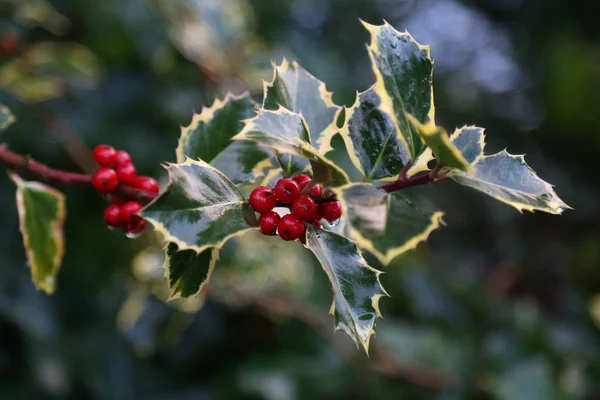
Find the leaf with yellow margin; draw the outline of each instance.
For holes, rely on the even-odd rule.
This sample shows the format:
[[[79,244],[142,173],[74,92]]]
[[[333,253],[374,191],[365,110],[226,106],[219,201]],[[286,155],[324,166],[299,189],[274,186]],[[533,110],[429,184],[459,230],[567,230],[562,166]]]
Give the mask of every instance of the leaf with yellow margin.
[[[17,192],[16,197],[20,223],[20,230],[22,234],[25,249],[29,262],[34,285],[48,294],[53,294],[56,284],[56,276],[60,269],[65,249],[63,226],[66,217],[65,196],[57,190],[39,182],[24,181],[17,174],[10,174],[11,179],[17,186]]]
[[[228,93],[223,100],[216,99],[212,106],[203,108],[200,114],[194,114],[190,125],[181,128],[181,133],[176,153],[178,163],[184,162],[185,158],[200,159],[214,166],[221,171],[232,181],[237,184],[245,184],[254,181],[260,177],[262,172],[258,166],[269,157],[269,152],[253,143],[232,141],[231,138],[241,131],[244,125],[243,121],[256,115],[256,104],[247,93],[237,96]]]
[[[478,190],[504,203],[512,206],[522,213],[523,210],[532,211],[537,210],[553,214],[561,214],[566,209],[571,209],[557,195],[551,184],[541,179],[537,175],[526,163],[523,155],[512,155],[504,150],[496,154],[485,156],[480,156],[473,165],[470,172],[452,171],[449,175],[453,180],[461,184]]]
[[[418,244],[427,239],[431,232],[443,225],[443,213],[422,210],[406,197],[399,193],[387,193],[371,184],[357,183],[334,189],[343,209],[342,220],[346,223],[348,234],[359,246],[375,255],[384,265],[388,265],[396,256],[415,248]]]
[[[435,123],[435,115],[432,80],[433,66],[429,46],[424,46],[415,41],[408,32],[399,32],[386,22],[379,26],[362,22],[371,35],[371,41],[367,48],[376,80],[374,90],[381,99],[380,109],[390,116],[398,138],[404,145],[411,160],[415,160],[426,148],[419,134],[413,129],[406,116],[408,114],[413,115],[420,123]]]
[[[1,131],[6,129],[16,121],[16,119],[13,114],[9,108],[2,104],[0,104],[0,131]]]
[[[261,110],[257,116],[247,121],[244,129],[232,140],[248,140],[273,149],[278,152],[306,158],[312,165],[314,179],[321,183],[330,183],[334,186],[339,186],[348,183],[349,179],[346,173],[338,166],[319,153],[310,143],[310,137],[309,130],[304,119],[301,115],[280,107],[277,111]]]
[[[380,97],[374,92],[373,87],[364,92],[357,93],[356,102],[350,107],[346,109],[344,126],[340,129],[340,134],[344,141],[353,165],[364,175],[366,181],[381,179],[397,176],[409,159],[408,151],[403,141],[398,139],[391,117],[379,109],[380,103]]]
[[[306,233],[307,247],[313,252],[325,271],[333,287],[334,299],[330,312],[334,317],[336,329],[343,330],[354,340],[357,345],[361,344],[367,353],[371,336],[374,332],[376,321],[381,315],[379,308],[379,298],[387,295],[380,282],[379,276],[381,272],[369,266],[361,254],[356,244],[343,236],[308,225]]]
[[[170,181],[165,191],[141,211],[140,215],[149,221],[163,236],[165,241],[176,243],[180,250],[193,250],[200,253],[209,248],[222,246],[229,238],[242,234],[258,223],[252,209],[242,194],[233,183],[219,171],[205,162],[186,159],[184,163],[166,165]]]
[[[215,266],[219,258],[219,248],[209,248],[199,253],[193,250],[185,250],[179,251],[176,243],[168,243],[165,248],[165,260],[163,266],[171,291],[170,300],[177,297],[188,298],[197,295],[209,281]]]

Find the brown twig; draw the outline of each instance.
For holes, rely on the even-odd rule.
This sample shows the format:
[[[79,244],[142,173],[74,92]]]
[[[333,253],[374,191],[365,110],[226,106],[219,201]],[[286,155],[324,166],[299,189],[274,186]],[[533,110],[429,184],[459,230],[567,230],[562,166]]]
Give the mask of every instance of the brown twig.
[[[51,168],[27,156],[11,151],[5,145],[0,145],[0,161],[9,167],[26,171],[35,175],[46,181],[51,181],[71,185],[91,185],[91,175],[71,172]],[[140,200],[144,202],[149,202],[157,196],[156,194],[144,191],[136,188],[132,186],[120,184],[117,190],[128,198]]]

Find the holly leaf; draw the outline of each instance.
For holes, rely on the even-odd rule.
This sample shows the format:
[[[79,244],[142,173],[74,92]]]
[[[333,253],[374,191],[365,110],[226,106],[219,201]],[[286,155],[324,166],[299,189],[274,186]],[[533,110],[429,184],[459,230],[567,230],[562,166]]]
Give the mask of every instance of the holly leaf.
[[[430,233],[442,225],[443,212],[432,212],[423,210],[414,205],[408,198],[398,193],[388,193],[370,184],[357,183],[344,186],[335,190],[343,208],[342,218],[345,222],[350,236],[361,247],[375,255],[384,265],[388,265],[393,258],[409,250],[413,249],[421,242],[427,239]]]
[[[470,169],[470,164],[465,158],[461,152],[450,139],[450,137],[444,129],[431,123],[426,124],[422,124],[413,117],[408,115],[409,120],[414,129],[419,133],[426,144],[428,145],[437,161],[443,165],[450,168],[466,171]]]
[[[435,109],[434,111],[432,80],[433,66],[429,46],[424,46],[415,41],[408,32],[399,32],[386,22],[381,27],[362,22],[371,35],[371,42],[367,47],[376,79],[374,90],[381,100],[380,109],[390,116],[398,138],[407,150],[412,161],[426,149],[420,136],[411,126],[407,118],[407,114],[411,115],[422,123],[434,123]]]
[[[381,285],[379,278],[381,272],[369,266],[360,253],[355,243],[337,234],[313,227],[309,225],[306,232],[307,247],[315,254],[329,278],[333,287],[334,299],[330,312],[334,317],[336,330],[342,330],[351,336],[357,345],[361,344],[368,354],[370,337],[374,332],[376,319],[381,316],[379,308],[379,299],[387,294]]]
[[[17,186],[16,200],[20,223],[20,230],[22,234],[26,254],[28,258],[34,285],[48,294],[53,294],[56,284],[56,276],[61,266],[65,247],[63,231],[63,226],[66,216],[65,195],[55,189],[38,182],[23,181],[17,174],[10,174],[11,179]]]
[[[256,142],[260,145],[272,148],[278,152],[306,158],[310,161],[313,171],[313,179],[323,183],[330,182],[334,186],[340,186],[350,181],[347,175],[342,169],[319,153],[310,143],[310,137],[308,128],[304,119],[301,115],[281,107],[277,111],[261,110],[257,116],[247,121],[245,126],[239,134],[234,136],[233,140],[247,140]]]
[[[186,159],[184,163],[167,165],[170,181],[165,191],[151,203],[143,209],[140,214],[154,225],[155,229],[161,232],[166,241],[176,243],[180,250],[195,250],[198,254],[211,247],[220,247],[231,237],[242,234],[257,223],[254,212],[236,186],[219,171],[205,162]]]
[[[526,163],[523,155],[512,155],[504,150],[493,155],[480,156],[473,165],[469,172],[453,171],[449,175],[452,179],[461,184],[478,190],[502,202],[512,206],[521,212],[525,210],[530,211],[538,210],[553,214],[561,214],[566,209],[571,208],[559,198],[550,184],[541,179],[537,175]]]
[[[0,131],[6,130],[9,127],[16,121],[16,119],[13,114],[9,108],[2,104],[0,104]]]
[[[275,111],[281,106],[304,117],[310,133],[310,142],[323,154],[333,149],[330,144],[331,138],[338,130],[336,121],[342,107],[335,105],[332,100],[332,93],[327,91],[325,83],[319,80],[294,61],[288,62],[285,58],[280,66],[274,65],[274,75],[272,81],[264,84],[264,93],[263,108]]]
[[[165,272],[165,276],[168,280],[171,291],[170,299],[174,299],[178,296],[185,298],[191,297],[197,295],[208,282],[219,258],[219,249],[215,248],[209,248],[199,253],[193,250],[185,250],[179,251],[176,243],[168,243],[165,249],[165,260],[163,266]]]
[[[350,108],[346,108],[346,119],[340,133],[346,145],[351,161],[364,176],[366,181],[381,179],[398,175],[403,167],[409,160],[408,151],[403,141],[398,138],[391,117],[379,109],[381,103],[379,97],[372,87],[366,91],[358,94],[355,102]]]
[[[276,158],[278,164],[282,171],[284,176],[287,177],[303,172],[310,168],[310,161],[305,158],[289,154],[285,154],[277,153]]]
[[[256,113],[256,105],[247,93],[237,96],[228,93],[223,100],[215,100],[212,106],[203,108],[200,114],[194,114],[190,125],[181,129],[181,134],[176,152],[178,164],[184,162],[186,157],[203,160],[225,173],[231,181],[237,184],[252,182],[261,175],[260,163],[269,157],[269,153],[264,149],[251,142],[235,142],[231,140],[244,126],[243,120],[253,117]]]
[[[465,126],[456,130],[450,137],[451,141],[462,154],[465,160],[470,164],[472,164],[478,160],[484,154],[485,140],[484,128],[473,126]]]

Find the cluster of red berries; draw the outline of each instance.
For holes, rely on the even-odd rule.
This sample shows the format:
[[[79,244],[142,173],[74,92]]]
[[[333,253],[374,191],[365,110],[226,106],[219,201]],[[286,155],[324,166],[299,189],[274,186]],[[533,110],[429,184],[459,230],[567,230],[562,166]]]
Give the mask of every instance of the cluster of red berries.
[[[308,175],[300,174],[290,178],[279,179],[274,188],[259,186],[250,193],[249,202],[252,208],[261,215],[259,221],[261,233],[272,236],[278,234],[285,241],[300,239],[304,244],[305,240],[305,222],[320,228],[321,219],[333,222],[340,218],[342,213],[339,201],[330,201],[318,203],[315,199],[320,199],[324,188],[319,184],[312,185],[309,190],[305,190],[311,184],[312,180]],[[272,211],[276,206],[289,207],[292,213],[281,217],[276,212]]]
[[[100,167],[92,176],[92,184],[99,193],[106,194],[112,193],[119,183],[131,186],[149,193],[159,194],[159,185],[152,177],[138,176],[129,154],[122,150],[116,150],[112,147],[107,145],[98,145],[93,152],[93,157]],[[137,214],[144,206],[137,200],[127,201],[113,194],[111,198],[111,204],[104,210],[104,220],[110,228],[122,228],[126,234],[137,235],[145,229],[147,222]]]

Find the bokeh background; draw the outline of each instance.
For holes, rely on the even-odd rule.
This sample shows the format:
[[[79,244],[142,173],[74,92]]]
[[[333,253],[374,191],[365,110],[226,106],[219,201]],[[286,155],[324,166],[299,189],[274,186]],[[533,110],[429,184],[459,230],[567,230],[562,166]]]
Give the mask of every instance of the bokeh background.
[[[6,176],[0,176],[0,393],[2,399],[460,399],[542,400],[567,399],[600,399],[600,218],[597,155],[600,151],[600,3],[596,1],[539,0],[1,0],[0,5],[0,101],[11,108],[19,121],[2,135],[1,141],[52,166],[74,170],[94,169],[86,149],[105,142],[129,151],[141,173],[166,178],[160,162],[173,161],[180,125],[188,125],[192,114],[230,90],[261,96],[263,80],[272,78],[270,60],[294,59],[326,83],[338,104],[352,105],[356,90],[365,90],[374,82],[364,44],[369,38],[357,19],[379,24],[384,18],[400,30],[408,29],[418,41],[432,45],[437,121],[450,130],[468,123],[486,127],[489,153],[507,148],[513,153],[526,153],[529,164],[575,209],[559,216],[518,212],[468,189],[447,183],[426,189],[426,198],[445,212],[447,225],[416,250],[395,260],[381,280],[392,297],[381,300],[382,314],[369,358],[343,333],[332,334],[333,320],[326,315],[332,298],[328,281],[311,255],[297,243],[285,243],[250,234],[228,244],[207,293],[194,301],[165,303],[166,289],[162,279],[160,243],[151,232],[134,241],[105,229],[101,214],[106,202],[91,190],[60,186],[68,196],[67,249],[56,293],[50,297],[33,289],[18,229],[14,186]]]

